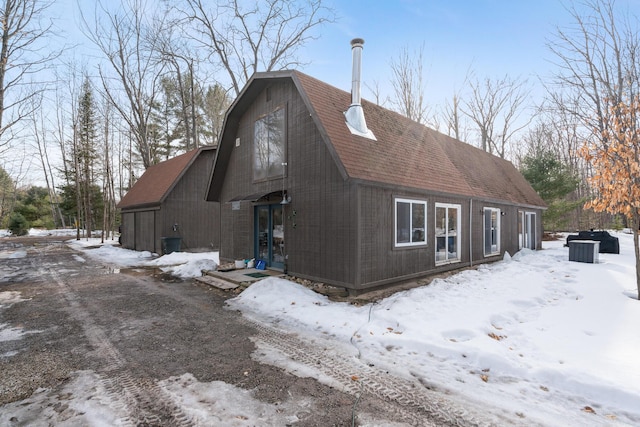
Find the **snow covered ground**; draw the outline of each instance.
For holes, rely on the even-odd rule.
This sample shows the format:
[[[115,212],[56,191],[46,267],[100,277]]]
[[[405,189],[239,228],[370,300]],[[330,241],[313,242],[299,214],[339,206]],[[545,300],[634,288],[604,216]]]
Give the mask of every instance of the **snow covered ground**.
[[[599,264],[568,262],[568,250],[561,241],[543,243],[544,250],[535,252],[524,250],[497,263],[458,273],[446,279],[435,279],[430,285],[398,293],[376,303],[363,306],[334,302],[292,282],[272,277],[256,283],[228,303],[246,316],[304,336],[332,340],[338,348],[356,349],[362,360],[403,378],[416,378],[448,394],[455,402],[456,396],[499,409],[517,423],[572,426],[595,425],[640,425],[640,333],[640,303],[637,299],[632,235],[614,232],[620,240],[621,255],[600,254]],[[162,257],[122,249],[108,242],[99,249],[87,249],[99,244],[99,239],[68,241],[85,255],[123,266],[158,266],[182,277],[193,277],[218,262],[217,253],[195,254],[176,253]],[[191,394],[227,396],[231,404],[246,392],[238,389],[234,391],[215,383],[200,384],[188,377],[188,387],[181,391],[171,386],[180,379],[166,379],[167,392],[184,395],[186,401],[199,401]],[[20,303],[19,294],[0,297],[0,311],[4,302]],[[295,373],[297,366],[284,360],[272,361]],[[227,425],[245,425],[232,418]],[[10,330],[6,337],[16,338],[16,331]],[[194,414],[203,409],[193,406]],[[245,403],[262,405],[249,399]],[[306,369],[304,375],[315,375]]]

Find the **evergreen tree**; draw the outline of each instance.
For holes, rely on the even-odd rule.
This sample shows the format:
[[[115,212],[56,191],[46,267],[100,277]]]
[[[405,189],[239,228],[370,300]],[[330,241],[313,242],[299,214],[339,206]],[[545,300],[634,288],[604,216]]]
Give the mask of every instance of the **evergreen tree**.
[[[74,120],[72,142],[69,146],[71,151],[66,158],[70,164],[65,168],[67,172],[66,182],[70,184],[63,186],[63,191],[69,192],[67,186],[74,186],[73,193],[76,199],[74,204],[76,211],[74,217],[79,238],[79,228],[83,225],[89,235],[94,226],[96,211],[92,194],[92,189],[96,184],[96,177],[99,171],[96,170],[98,164],[97,141],[97,120],[95,100],[90,80],[85,76],[80,93],[77,100],[77,115]],[[70,205],[69,200],[65,200],[63,204]]]
[[[522,162],[521,169],[522,174],[546,203],[549,208],[542,214],[543,228],[550,230],[559,230],[568,223],[567,214],[585,201],[570,201],[566,197],[577,189],[579,181],[571,172],[569,168],[560,161],[550,150],[540,150],[536,154],[526,156]]]
[[[18,236],[22,236],[28,234],[29,224],[22,214],[17,212],[13,212],[10,217],[8,228],[14,235]]]
[[[67,220],[68,224],[73,224],[74,219],[77,218],[77,212],[82,210],[83,197],[80,197],[81,203],[80,210],[77,203],[78,199],[75,185],[66,185],[60,188],[60,209],[62,214]],[[101,224],[103,220],[104,199],[102,189],[97,185],[92,185],[90,191],[91,205],[93,209],[93,224]]]
[[[7,172],[0,166],[0,227],[3,228],[7,226],[9,214],[13,208],[15,200],[15,187],[13,182]]]
[[[55,228],[55,222],[52,215],[51,204],[48,189],[43,187],[30,187],[29,189],[18,193],[18,199],[13,212],[21,214],[28,223],[29,227],[33,227],[50,229]]]

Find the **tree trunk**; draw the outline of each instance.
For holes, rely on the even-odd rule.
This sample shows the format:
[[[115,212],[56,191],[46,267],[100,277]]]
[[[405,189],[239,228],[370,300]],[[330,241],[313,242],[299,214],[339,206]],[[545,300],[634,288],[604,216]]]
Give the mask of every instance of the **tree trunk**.
[[[634,240],[634,246],[636,269],[636,282],[638,295],[637,296],[640,301],[640,256],[639,237],[638,232],[639,222],[637,218],[630,221],[632,227]]]
[[[73,149],[74,154],[73,158],[75,174],[76,202],[76,239],[80,241],[80,226],[82,215],[82,203],[80,178],[80,168],[78,154],[78,142],[77,127],[74,123],[73,136]]]

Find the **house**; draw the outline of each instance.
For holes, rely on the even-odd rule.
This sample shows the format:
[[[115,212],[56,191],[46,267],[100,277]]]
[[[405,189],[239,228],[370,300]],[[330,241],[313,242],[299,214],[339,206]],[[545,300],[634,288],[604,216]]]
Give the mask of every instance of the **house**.
[[[220,202],[221,227],[220,260],[256,258],[264,260],[270,268],[283,270],[291,275],[349,289],[353,293],[448,270],[502,259],[505,252],[514,253],[522,248],[537,249],[541,243],[541,214],[546,205],[511,163],[412,121],[394,112],[360,99],[360,60],[363,40],[352,41],[353,63],[353,85],[351,94],[297,71],[256,72],[227,112],[206,199]]]
[[[218,250],[220,237],[219,204],[205,201],[204,196],[211,172],[216,149],[208,146],[196,149],[150,167],[144,173],[116,206],[121,209],[121,243],[124,248],[162,253],[180,249],[189,251]],[[166,242],[171,242],[168,248]],[[166,248],[163,252],[163,242]]]

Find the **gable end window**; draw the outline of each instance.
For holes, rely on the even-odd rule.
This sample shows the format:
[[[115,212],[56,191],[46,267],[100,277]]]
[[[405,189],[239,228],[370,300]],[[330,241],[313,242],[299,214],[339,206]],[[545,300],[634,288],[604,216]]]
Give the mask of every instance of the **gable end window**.
[[[253,175],[254,181],[265,180],[282,177],[284,169],[283,165],[286,161],[285,108],[281,107],[255,121],[254,132],[253,169]]]
[[[484,208],[484,255],[487,256],[495,255],[500,253],[500,223],[501,213],[500,209],[494,208]]]
[[[422,246],[426,245],[426,201],[403,199],[399,198],[395,200],[395,247],[399,247]]]

